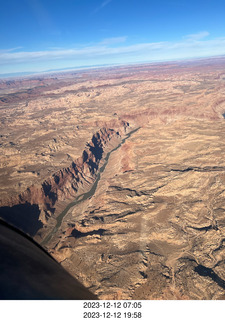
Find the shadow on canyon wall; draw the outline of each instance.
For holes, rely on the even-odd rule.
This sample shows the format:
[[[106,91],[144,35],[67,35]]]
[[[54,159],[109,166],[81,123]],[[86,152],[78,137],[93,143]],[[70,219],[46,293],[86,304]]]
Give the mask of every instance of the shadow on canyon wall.
[[[18,228],[32,237],[36,234],[39,229],[43,227],[43,223],[39,220],[40,212],[39,206],[36,204],[31,205],[30,203],[23,203],[25,204],[21,204],[15,205],[11,207],[7,206],[3,207],[0,207],[0,217],[4,220]]]
[[[225,281],[221,278],[210,268],[204,267],[206,266],[198,265],[199,266],[195,267],[195,270],[200,276],[209,277],[218,284],[221,288],[225,289]]]
[[[106,230],[104,229],[93,230],[88,232],[81,232],[78,230],[74,229],[71,234],[72,236],[73,237],[78,238],[85,237],[89,235],[98,235],[102,236]]]

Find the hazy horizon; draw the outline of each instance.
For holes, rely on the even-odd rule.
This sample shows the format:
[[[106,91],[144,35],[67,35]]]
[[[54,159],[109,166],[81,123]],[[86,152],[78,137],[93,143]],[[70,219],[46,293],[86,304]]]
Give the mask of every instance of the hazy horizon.
[[[128,63],[108,64],[83,66],[75,67],[71,67],[55,69],[39,71],[20,72],[0,74],[0,79],[4,80],[5,79],[13,79],[27,77],[31,77],[31,78],[36,76],[51,75],[59,73],[69,73],[74,71],[75,72],[86,70],[95,69],[105,68],[120,67],[122,66],[127,67],[134,65],[158,65],[162,64],[179,63],[203,61],[210,59],[210,60],[214,60],[222,58],[225,58],[225,55],[220,55],[216,56],[210,56],[194,58],[185,58],[165,60],[152,61],[132,62]]]
[[[102,65],[141,63],[201,58],[221,55],[225,54],[225,27],[223,22],[225,5],[224,1],[209,1],[196,0],[184,1],[178,0],[168,1],[162,0],[152,3],[146,0],[132,1],[105,0],[61,1],[54,2],[50,0],[23,0],[19,1],[14,0],[3,3],[0,15],[0,25],[3,32],[0,37],[0,75],[20,73],[35,73],[61,69],[87,67]]]

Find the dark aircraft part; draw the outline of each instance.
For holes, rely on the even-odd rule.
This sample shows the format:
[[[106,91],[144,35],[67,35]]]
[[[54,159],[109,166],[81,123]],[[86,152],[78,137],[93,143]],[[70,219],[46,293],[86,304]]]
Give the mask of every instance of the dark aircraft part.
[[[39,245],[31,238],[19,230],[9,225],[4,221],[0,219],[0,299],[11,300],[19,299],[20,300],[45,300],[49,299],[56,300],[62,299],[71,300],[87,300],[98,299],[95,295],[90,292],[74,278],[64,270],[62,266],[58,263]]]

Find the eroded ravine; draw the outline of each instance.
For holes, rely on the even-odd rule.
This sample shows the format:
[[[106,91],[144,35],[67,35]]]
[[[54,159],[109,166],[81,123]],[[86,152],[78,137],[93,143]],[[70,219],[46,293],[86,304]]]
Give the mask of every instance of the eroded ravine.
[[[71,208],[90,198],[94,195],[101,177],[101,175],[104,171],[108,163],[109,158],[112,153],[120,148],[130,136],[138,130],[141,128],[139,127],[129,132],[123,140],[113,149],[109,152],[107,154],[104,160],[104,164],[101,167],[94,183],[89,191],[80,195],[68,205],[66,207],[58,216],[56,219],[56,224],[54,228],[52,230],[44,239],[40,244],[43,246],[47,246],[48,242],[52,239],[54,235],[59,229],[62,223],[63,219]]]
[[[103,153],[108,151],[120,143],[122,138],[126,135],[129,122],[120,121],[116,122],[106,124],[94,133],[90,141],[86,143],[86,147],[82,151],[81,156],[75,159],[69,164],[63,167],[61,166],[50,175],[45,176],[44,179],[36,180],[28,187],[20,193],[5,198],[0,209],[0,217],[35,238],[37,242],[41,242],[55,225],[55,219],[63,209],[72,199],[76,198],[88,190],[96,178],[103,160]]]

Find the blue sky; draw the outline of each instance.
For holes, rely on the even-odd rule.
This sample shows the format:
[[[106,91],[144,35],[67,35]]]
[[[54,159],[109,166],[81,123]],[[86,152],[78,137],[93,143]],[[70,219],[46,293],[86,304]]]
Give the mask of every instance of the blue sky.
[[[104,0],[2,0],[0,10],[0,74],[7,73],[37,71],[43,71],[52,69],[109,64],[161,61],[212,56],[225,54],[225,0],[219,0]]]

